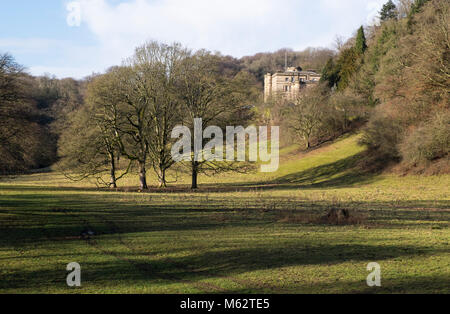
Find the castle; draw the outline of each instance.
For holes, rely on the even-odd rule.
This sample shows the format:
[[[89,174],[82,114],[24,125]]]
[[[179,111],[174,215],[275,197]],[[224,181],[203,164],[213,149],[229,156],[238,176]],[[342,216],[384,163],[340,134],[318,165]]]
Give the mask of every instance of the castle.
[[[278,72],[273,75],[269,73],[265,75],[264,86],[264,100],[268,101],[271,97],[278,96],[291,100],[295,99],[300,93],[302,89],[317,83],[321,80],[321,75],[312,71],[304,71],[300,68],[291,67],[287,67],[284,72]]]

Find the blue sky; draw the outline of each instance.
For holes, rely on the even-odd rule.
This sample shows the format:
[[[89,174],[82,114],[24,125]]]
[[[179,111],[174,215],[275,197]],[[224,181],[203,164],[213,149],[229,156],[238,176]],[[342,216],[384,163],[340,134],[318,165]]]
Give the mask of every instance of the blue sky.
[[[95,72],[101,72],[110,66],[120,64],[123,59],[131,55],[135,47],[151,39],[167,42],[179,42],[193,49],[203,48],[239,57],[259,52],[272,51],[287,47],[299,50],[308,47],[331,47],[336,35],[348,37],[362,24],[370,23],[385,0],[127,0],[80,0],[76,1],[54,0],[2,0],[0,14],[0,53],[9,52],[34,75],[41,75],[47,73],[61,77],[71,77],[80,78]]]

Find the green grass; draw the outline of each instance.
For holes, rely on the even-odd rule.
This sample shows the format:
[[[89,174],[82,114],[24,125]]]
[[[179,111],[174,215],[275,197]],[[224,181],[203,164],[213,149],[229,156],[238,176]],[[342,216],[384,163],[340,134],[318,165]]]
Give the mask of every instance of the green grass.
[[[213,177],[201,177],[202,190],[194,193],[182,189],[174,191],[145,193],[101,190],[88,182],[72,183],[57,173],[44,173],[0,179],[0,293],[427,293],[450,292],[449,176],[420,177],[416,176],[370,175],[358,172],[354,168],[364,148],[357,145],[358,136],[350,136],[307,154],[300,153],[298,147],[293,146],[282,151],[282,164],[278,172],[271,174],[224,175]],[[348,208],[367,219],[357,225],[333,226],[298,221],[289,217],[304,217],[324,215],[332,207]],[[66,264],[77,261],[82,266],[82,288],[66,287]],[[370,261],[380,263],[382,270],[382,287],[370,288],[366,285],[367,265]],[[96,231],[97,235],[88,240],[79,235],[85,228]],[[134,187],[137,182],[133,175],[120,184]],[[181,188],[188,183],[188,178],[183,178],[176,184]]]

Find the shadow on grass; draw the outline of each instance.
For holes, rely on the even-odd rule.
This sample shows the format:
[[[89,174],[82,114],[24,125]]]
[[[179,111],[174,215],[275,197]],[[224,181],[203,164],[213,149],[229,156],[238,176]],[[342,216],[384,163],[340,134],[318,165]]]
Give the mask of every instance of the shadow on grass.
[[[63,239],[79,236],[82,231],[89,227],[100,234],[115,234],[119,233],[200,230],[212,230],[225,227],[259,227],[277,223],[282,213],[301,214],[326,214],[331,207],[337,206],[354,211],[368,214],[370,223],[388,222],[392,220],[398,221],[396,226],[409,227],[420,221],[439,224],[448,221],[449,200],[422,200],[387,202],[389,201],[353,201],[341,202],[337,205],[330,201],[294,200],[288,197],[271,197],[269,201],[257,200],[251,195],[237,200],[230,198],[187,198],[179,197],[171,199],[167,204],[165,196],[161,195],[141,199],[120,199],[88,194],[73,195],[69,194],[11,194],[0,197],[0,238],[6,241],[0,241],[0,246],[6,245],[8,241],[30,240],[38,242],[50,237]]]
[[[307,212],[324,210],[330,206],[329,202],[314,203],[273,197],[270,201],[280,205],[280,209],[265,211],[258,207],[247,207],[244,202],[235,204],[233,199],[214,199],[203,202],[201,196],[197,199],[174,199],[168,204],[163,203],[164,195],[149,197],[143,201],[130,199],[117,202],[117,198],[104,197],[87,193],[78,195],[64,194],[17,194],[0,196],[0,248],[13,252],[10,258],[1,258],[0,263],[20,262],[27,259],[40,261],[35,270],[25,269],[16,269],[3,273],[0,282],[0,289],[32,289],[37,292],[58,287],[65,289],[65,265],[61,265],[61,269],[49,269],[45,261],[63,260],[72,263],[75,253],[70,255],[70,248],[81,249],[88,254],[79,254],[79,262],[83,262],[83,282],[86,287],[104,285],[114,289],[115,283],[144,284],[148,286],[155,282],[171,283],[190,282],[196,283],[207,279],[235,277],[247,272],[262,271],[292,266],[320,265],[324,266],[348,262],[360,263],[364,262],[444,253],[440,247],[424,247],[413,245],[394,245],[344,244],[333,239],[327,242],[299,237],[278,241],[272,235],[259,244],[252,241],[252,230],[263,230],[274,227],[277,212],[294,203],[296,212]],[[418,201],[376,202],[342,203],[344,207],[350,206],[369,211],[376,210],[376,219],[387,220],[392,219],[408,221],[417,229],[417,221],[425,219],[436,223],[448,220],[448,200]],[[295,287],[239,280],[245,292],[261,292],[294,291]],[[198,249],[176,242],[195,234],[203,235],[197,231],[213,232],[216,244]],[[392,291],[421,291],[411,285],[426,281],[434,290],[444,287],[444,280],[440,279],[433,283],[423,278],[391,282]],[[225,228],[232,230],[245,230],[245,238],[231,248],[219,238]],[[101,248],[92,245],[79,235],[86,227],[96,232],[94,239],[99,239]],[[154,235],[161,240],[154,242],[150,240],[137,246],[129,239],[140,233],[140,240]],[[350,292],[366,291],[351,283],[336,283],[343,291]],[[170,232],[171,237],[164,238],[167,234],[157,232]],[[194,236],[188,243],[197,243]],[[427,207],[433,208],[430,212],[422,210]],[[97,262],[106,258],[110,262]],[[207,290],[201,286],[203,292],[215,292]],[[189,251],[189,255],[182,256],[183,252]],[[225,292],[240,292],[232,289]]]
[[[375,175],[370,173],[364,172],[356,167],[363,156],[359,154],[332,163],[323,165],[303,171],[291,174],[277,179],[272,182],[274,184],[300,186],[303,188],[331,188],[352,186],[356,184],[362,184],[374,182]]]
[[[359,166],[360,161],[364,158],[364,152],[338,161],[283,176],[270,181],[211,184],[206,184],[201,186],[198,192],[213,192],[217,193],[224,192],[241,192],[259,190],[278,190],[301,189],[328,189],[351,187],[359,185],[372,183],[378,181],[378,174],[371,172],[362,170]]]
[[[201,184],[199,189],[192,191],[188,185],[181,185],[173,186],[163,189],[150,187],[145,193],[200,193],[241,192],[257,190],[298,189],[337,188],[350,187],[359,184],[366,184],[375,182],[377,179],[377,175],[370,172],[361,170],[358,164],[364,157],[364,152],[338,161],[294,173],[269,181],[208,184]],[[33,191],[41,191],[80,192],[84,191],[121,192],[138,192],[138,187],[121,187],[117,189],[112,189],[92,187],[76,188],[78,187],[60,187],[22,186],[3,185],[0,189],[22,191],[26,190]]]
[[[307,246],[298,243],[288,247],[280,248],[254,247],[212,251],[193,254],[184,257],[156,259],[152,258],[142,259],[148,252],[138,251],[127,253],[112,251],[105,256],[111,260],[102,262],[84,261],[87,257],[79,256],[78,261],[83,264],[83,288],[104,285],[106,289],[114,289],[118,284],[122,288],[132,287],[138,283],[144,283],[148,286],[164,280],[165,284],[176,283],[186,283],[194,285],[204,280],[218,279],[236,282],[242,289],[225,289],[221,292],[233,293],[298,291],[302,284],[295,286],[267,278],[270,282],[242,279],[239,275],[250,272],[261,271],[269,271],[285,267],[320,265],[325,267],[347,262],[357,265],[363,270],[368,261],[376,260],[381,264],[388,259],[404,258],[431,253],[415,246],[398,246],[386,245],[382,246],[366,245],[336,245],[330,244]],[[0,289],[32,289],[37,293],[51,288],[68,289],[65,285],[65,262],[69,263],[73,260],[58,257],[61,262],[57,270],[46,265],[37,270],[20,269],[3,275],[0,284]],[[445,278],[416,277],[418,278],[386,279],[383,289],[392,292],[420,292],[447,288],[448,282]],[[361,280],[353,282],[335,282],[316,284],[326,290],[332,288],[345,293],[370,292],[365,283],[366,274],[362,273]],[[203,293],[218,292],[206,286],[200,286]],[[444,253],[440,250],[433,250],[433,254]],[[318,289],[313,284],[306,289]],[[427,286],[419,286],[426,283]]]

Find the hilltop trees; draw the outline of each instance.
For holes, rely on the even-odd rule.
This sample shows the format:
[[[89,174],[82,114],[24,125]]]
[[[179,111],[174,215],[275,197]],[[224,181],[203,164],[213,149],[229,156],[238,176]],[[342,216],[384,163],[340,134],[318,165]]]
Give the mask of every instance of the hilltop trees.
[[[335,57],[335,52],[330,49],[320,48],[308,48],[302,51],[294,51],[290,49],[281,49],[272,53],[259,53],[253,56],[247,56],[240,59],[239,62],[242,68],[254,75],[261,84],[263,82],[265,73],[272,73],[284,70],[286,53],[288,58],[288,65],[295,67],[301,66],[305,70],[311,69],[320,71],[326,63],[330,57]]]

